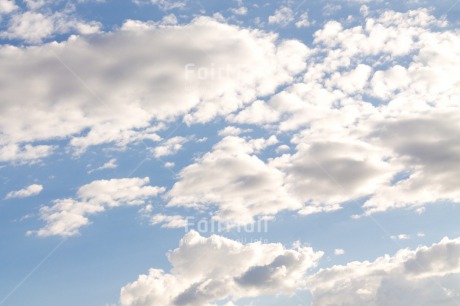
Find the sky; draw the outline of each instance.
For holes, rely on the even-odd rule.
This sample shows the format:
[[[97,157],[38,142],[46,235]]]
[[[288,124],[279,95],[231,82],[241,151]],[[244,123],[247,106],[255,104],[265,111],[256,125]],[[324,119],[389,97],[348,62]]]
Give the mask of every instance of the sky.
[[[93,306],[209,306],[460,305],[460,29],[460,0],[405,0],[401,1],[335,0],[306,1],[192,0],[0,0],[0,305]]]

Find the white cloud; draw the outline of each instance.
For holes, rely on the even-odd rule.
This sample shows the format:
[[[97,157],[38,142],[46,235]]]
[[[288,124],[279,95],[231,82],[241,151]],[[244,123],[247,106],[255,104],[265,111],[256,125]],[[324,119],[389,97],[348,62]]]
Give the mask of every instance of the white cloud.
[[[151,224],[155,225],[160,223],[162,228],[182,228],[187,226],[187,220],[183,217],[178,215],[174,215],[170,216],[161,214],[154,214],[150,219]]]
[[[394,170],[384,159],[378,148],[372,147],[363,142],[342,139],[342,141],[314,142],[307,144],[302,141],[297,147],[297,152],[293,154],[286,154],[272,161],[272,165],[286,173],[286,188],[295,195],[306,203],[305,208],[300,211],[301,214],[308,214],[323,211],[332,211],[340,208],[340,203],[372,194],[377,188],[390,180]]]
[[[12,191],[7,194],[5,198],[6,199],[18,198],[22,198],[29,197],[37,195],[43,190],[43,186],[38,184],[32,184],[27,187],[17,191]]]
[[[409,76],[407,70],[403,67],[399,65],[396,65],[384,71],[378,71],[373,75],[372,80],[372,87],[373,95],[382,99],[386,99],[390,97],[398,90],[404,89],[409,85],[410,81]]]
[[[153,153],[156,158],[159,158],[164,156],[168,156],[176,154],[189,139],[185,137],[179,136],[175,136],[163,142],[159,145],[152,149]]]
[[[331,78],[330,83],[334,84],[346,93],[350,94],[359,92],[363,92],[363,91],[370,76],[372,71],[372,69],[369,65],[359,64],[355,69],[349,72],[341,74],[339,73],[334,73]]]
[[[176,25],[178,22],[177,17],[173,14],[168,14],[170,15],[165,15],[162,19],[161,24],[164,25]]]
[[[426,204],[445,201],[460,202],[459,194],[453,183],[459,175],[458,145],[459,133],[458,102],[460,77],[456,72],[460,67],[460,40],[454,32],[444,28],[446,23],[429,14],[428,10],[421,9],[403,13],[385,11],[377,18],[367,18],[363,24],[347,28],[345,24],[333,20],[315,33],[314,50],[310,57],[303,81],[292,85],[265,101],[256,101],[240,111],[227,116],[227,120],[233,123],[264,125],[269,131],[277,129],[279,133],[295,131],[291,142],[297,145],[296,152],[275,158],[270,165],[282,171],[287,192],[305,202],[305,207],[300,212],[305,214],[339,209],[342,202],[369,197],[364,207],[367,214],[399,207],[411,207],[421,212]],[[397,179],[404,173],[409,177]]]
[[[277,144],[276,138],[246,140],[242,138],[233,136],[228,136],[214,146],[212,151],[200,158],[193,164],[181,170],[179,174],[179,179],[168,193],[170,200],[168,206],[182,206],[202,209],[217,206],[219,210],[214,214],[215,219],[226,222],[233,221],[239,224],[245,224],[253,222],[253,218],[258,215],[272,215],[287,209],[297,209],[301,207],[301,203],[295,198],[288,194],[284,186],[283,173],[260,160],[255,154],[268,146]]]
[[[279,113],[272,109],[268,107],[264,101],[258,100],[253,103],[248,107],[243,110],[236,115],[232,115],[228,117],[229,121],[237,123],[256,124],[262,124],[274,122],[278,121],[279,117]]]
[[[428,203],[432,203],[443,200],[460,203],[460,194],[456,182],[460,172],[460,152],[459,148],[460,126],[460,118],[451,112],[447,112],[433,113],[427,116],[418,115],[398,120],[390,120],[376,128],[373,135],[378,137],[383,144],[393,149],[395,153],[401,160],[409,171],[408,177],[398,181],[394,184],[382,187],[364,205],[368,214],[399,207],[408,207],[419,208]]]
[[[364,17],[365,15],[365,17],[369,15],[369,7],[366,5],[362,5],[360,8],[360,12]]]
[[[11,161],[21,163],[33,163],[38,160],[45,157],[50,155],[55,149],[57,147],[49,145],[34,145],[27,144],[22,146],[17,144],[10,144],[12,143],[2,145],[2,141],[0,139],[0,162],[9,162]]]
[[[40,218],[47,223],[44,227],[36,231],[29,231],[28,234],[34,234],[40,237],[55,236],[61,236],[65,237],[77,235],[81,227],[90,224],[88,216],[96,214],[115,207],[124,206],[142,205],[165,190],[164,188],[153,186],[148,186],[149,178],[128,178],[122,179],[100,180],[94,181],[79,188],[77,192],[76,199],[68,198],[60,199],[53,201],[53,206],[45,206],[40,208]]]
[[[74,32],[82,34],[91,34],[99,32],[100,28],[100,24],[96,22],[86,22],[73,18],[62,12],[57,12],[50,15],[32,11],[28,11],[23,13],[19,13],[12,16],[8,24],[8,29],[5,31],[0,33],[0,37],[11,39],[18,39],[23,40],[29,43],[39,43],[44,39],[52,37],[52,35],[66,33],[74,31]]]
[[[457,305],[460,301],[460,239],[452,239],[444,238],[442,241],[429,247],[420,247],[413,251],[406,249],[401,250],[393,256],[386,255],[378,258],[372,262],[352,262],[344,266],[336,266],[322,270],[309,278],[308,284],[313,294],[313,305],[402,305]]]
[[[410,235],[406,234],[397,234],[399,235],[394,235],[390,236],[391,239],[396,240],[406,240],[411,238]]]
[[[163,10],[170,10],[174,9],[183,8],[186,6],[187,2],[187,0],[150,0],[151,3],[158,6],[159,7]],[[135,2],[139,2],[141,1],[135,0],[133,1]]]
[[[294,12],[288,7],[283,7],[281,8],[276,10],[274,15],[270,16],[269,17],[268,19],[270,24],[277,24],[281,26],[285,26],[289,25],[293,20],[294,22]]]
[[[185,115],[184,120],[189,124],[208,121],[218,116],[224,116],[262,96],[272,94],[278,86],[292,81],[294,76],[305,68],[305,60],[309,52],[306,46],[297,41],[279,41],[276,35],[255,30],[245,30],[231,25],[223,24],[202,16],[188,25],[159,27],[139,22],[136,27],[128,26],[111,33],[99,33],[91,36],[73,37],[64,42],[21,48],[6,46],[0,49],[0,70],[4,72],[0,80],[3,85],[0,94],[2,113],[0,124],[3,134],[0,143],[0,156],[6,161],[16,159],[15,154],[10,154],[13,146],[33,146],[33,142],[67,138],[71,147],[79,153],[91,146],[107,143],[123,146],[130,142],[145,139],[160,140],[151,122],[168,121]],[[15,27],[18,36],[25,35],[29,39],[41,39],[53,31],[47,16],[32,12],[14,17],[21,23],[24,16],[41,21],[29,32],[30,22],[24,23],[24,27]],[[17,79],[21,79],[21,91],[17,87]]]
[[[16,5],[14,0],[0,0],[0,15],[4,14],[8,14],[18,9],[18,6]]]
[[[251,132],[251,130],[249,129],[243,129],[233,126],[228,126],[218,132],[218,135],[221,136],[236,136],[244,133]]]
[[[276,152],[279,153],[283,153],[288,152],[292,149],[287,145],[281,145],[277,147]]]
[[[53,1],[47,0],[25,0],[24,2],[26,3],[27,7],[31,10],[35,10],[40,8],[47,4],[51,4],[49,3]]]
[[[345,251],[342,249],[335,249],[334,251],[334,255],[341,255],[345,254]]]
[[[247,7],[242,6],[242,7],[235,8],[231,9],[231,12],[237,15],[243,16],[247,14],[248,12],[248,11]]]
[[[304,12],[306,13],[301,14],[298,19],[296,23],[295,24],[297,28],[308,27],[312,24],[311,23],[309,20],[308,16],[308,12]]]
[[[172,267],[170,274],[158,269],[151,269],[147,275],[140,275],[138,280],[124,286],[121,290],[120,301],[123,306],[177,305],[208,306],[215,302],[230,298],[234,300],[244,297],[251,297],[272,294],[290,294],[305,288],[305,274],[310,268],[314,267],[322,256],[323,252],[316,252],[311,248],[297,245],[291,249],[286,249],[280,244],[266,244],[256,243],[244,244],[216,235],[207,238],[200,236],[197,232],[191,231],[183,237],[178,248],[167,254]]]
[[[40,13],[26,12],[22,14],[17,14],[12,17],[9,23],[8,31],[0,34],[3,38],[4,37],[12,39],[17,38],[25,40],[29,42],[40,42],[44,38],[49,37],[53,32],[53,22],[47,17]]]
[[[101,166],[97,168],[93,169],[87,172],[90,173],[97,171],[108,169],[113,169],[118,167],[117,163],[115,162],[118,161],[114,158],[105,163]]]

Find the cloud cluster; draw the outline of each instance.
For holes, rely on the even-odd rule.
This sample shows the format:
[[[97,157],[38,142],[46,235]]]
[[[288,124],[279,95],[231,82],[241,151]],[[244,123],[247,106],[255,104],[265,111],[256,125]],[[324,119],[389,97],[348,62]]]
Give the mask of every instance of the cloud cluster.
[[[77,235],[81,227],[90,224],[88,217],[95,214],[101,213],[108,209],[123,206],[142,205],[164,191],[164,188],[153,186],[149,186],[149,178],[131,178],[104,180],[97,180],[83,186],[78,189],[75,199],[71,198],[58,199],[54,201],[52,206],[44,206],[40,208],[40,218],[46,222],[45,226],[36,231],[29,231],[28,234],[34,234],[40,237],[55,236],[60,236],[65,237]]]
[[[402,13],[388,11],[375,18],[368,17],[362,25],[351,28],[333,20],[315,33],[313,54],[305,45],[293,40],[279,42],[275,35],[255,30],[246,30],[207,18],[198,18],[186,26],[162,26],[130,21],[117,31],[85,37],[75,37],[64,42],[24,48],[5,46],[0,51],[0,66],[10,73],[2,81],[2,107],[0,150],[0,161],[32,161],[52,153],[57,148],[49,144],[33,145],[37,141],[67,138],[76,152],[82,152],[90,146],[111,143],[121,146],[144,139],[162,141],[157,132],[166,126],[156,123],[182,117],[189,124],[208,121],[218,116],[225,116],[231,123],[261,125],[277,129],[278,133],[295,132],[292,142],[296,147],[295,152],[282,155],[267,163],[259,159],[256,148],[248,149],[247,141],[227,137],[199,161],[182,170],[179,180],[170,192],[171,205],[189,206],[218,205],[217,218],[232,218],[238,214],[244,224],[257,215],[272,215],[284,209],[299,209],[303,213],[336,210],[344,202],[370,196],[364,207],[370,213],[405,206],[417,207],[440,200],[459,201],[459,196],[453,184],[458,173],[458,134],[460,130],[456,116],[459,78],[455,72],[460,65],[460,41],[453,31],[443,29],[445,22],[436,20],[426,9]],[[154,155],[159,157],[176,153],[187,139],[174,137],[151,149]],[[279,85],[292,82],[295,75],[305,69],[304,79],[265,100],[256,98],[273,94]],[[15,74],[21,74],[23,90],[19,92],[12,81]],[[236,133],[243,129],[236,127],[221,133]],[[214,177],[199,184],[196,177]],[[433,49],[433,42],[444,47]],[[404,65],[394,60],[407,59]],[[401,173],[410,174],[404,179],[400,179]],[[436,150],[440,143],[446,150]],[[271,199],[266,198],[270,189]]]
[[[0,0],[0,15],[3,14],[8,14],[18,9],[18,6],[16,5],[14,0]]]
[[[188,1],[189,0],[131,0],[138,5],[150,3],[151,4],[156,5],[161,9],[165,11],[171,10],[174,9],[181,9],[185,7]]]
[[[179,136],[175,136],[163,142],[154,148],[152,149],[154,157],[159,158],[164,156],[168,156],[176,154],[189,139],[185,137]]]
[[[22,198],[29,197],[37,195],[43,190],[43,186],[38,184],[33,184],[26,187],[24,188],[16,191],[12,191],[7,194],[5,198],[5,199]]]
[[[393,256],[383,256],[372,262],[351,262],[344,266],[335,266],[323,270],[308,278],[308,285],[313,295],[313,305],[327,305],[331,306],[338,305],[373,305],[377,306],[384,305],[439,305],[452,306],[460,304],[460,239],[444,239],[430,247],[420,247],[413,251],[406,249],[400,250]]]
[[[36,44],[60,34],[74,33],[83,35],[92,34],[99,32],[101,28],[101,23],[94,21],[84,21],[74,16],[75,7],[71,5],[67,5],[63,10],[52,12],[49,7],[52,3],[44,1],[33,1],[29,0],[25,2],[29,10],[23,10],[14,4],[14,1],[4,1],[0,2],[0,13],[9,14],[4,22],[7,23],[5,30],[0,32],[0,38],[11,40],[19,40],[31,44]]]
[[[78,153],[91,146],[112,143],[122,146],[141,139],[162,140],[157,134],[158,128],[153,122],[167,122],[183,116],[186,123],[207,122],[218,116],[228,114],[259,97],[271,94],[281,85],[292,81],[294,76],[304,69],[309,50],[306,46],[295,40],[279,41],[276,35],[258,30],[248,30],[222,23],[206,17],[199,17],[187,26],[158,26],[140,22],[127,22],[121,29],[111,32],[78,37],[74,36],[63,42],[23,48],[5,45],[0,48],[0,70],[5,72],[0,79],[0,108],[3,115],[0,120],[1,135],[0,142],[0,157],[2,161],[12,161],[29,157],[41,157],[52,152],[51,147],[38,147],[34,142],[68,138],[70,146]],[[40,149],[41,154],[21,154],[22,151],[35,151]]]
[[[172,216],[161,214],[154,214],[150,219],[151,224],[154,225],[161,224],[162,229],[163,228],[182,228],[187,226],[187,220],[182,217],[183,216],[177,215],[172,215]]]
[[[168,206],[191,207],[197,209],[209,209],[216,205],[217,209],[214,215],[215,219],[225,222],[234,222],[238,224],[247,224],[253,222],[253,217],[258,215],[269,216],[286,209],[297,209],[301,207],[301,202],[287,193],[284,186],[284,177],[283,173],[258,158],[256,154],[267,147],[277,143],[277,139],[273,137],[266,139],[246,139],[236,136],[227,136],[213,147],[212,151],[207,153],[195,162],[180,171],[178,180],[167,194],[170,199]]]
[[[274,15],[270,16],[269,16],[268,20],[270,24],[277,24],[281,26],[286,26],[293,21],[294,21],[294,12],[288,7],[282,7],[277,10],[276,11]]]
[[[124,286],[121,290],[120,301],[122,306],[178,305],[201,306],[211,306],[215,302],[230,298],[235,299],[270,294],[293,294],[298,290],[305,289],[305,275],[309,268],[315,267],[323,252],[316,252],[311,248],[297,245],[288,250],[280,244],[270,244],[254,243],[244,244],[216,235],[207,238],[200,236],[196,231],[191,231],[183,237],[178,248],[168,254],[168,258],[172,266],[171,272],[167,273],[159,269],[150,269],[148,274],[139,276],[138,280]]]
[[[343,202],[369,198],[363,207],[368,214],[399,207],[411,207],[418,209],[428,203],[443,201],[460,202],[455,182],[460,173],[459,164],[459,113],[460,78],[456,72],[460,67],[460,40],[456,32],[446,27],[446,21],[435,19],[426,8],[404,13],[385,11],[376,17],[368,17],[359,25],[350,28],[344,23],[331,21],[314,34],[313,52],[309,59],[303,81],[289,86],[266,101],[257,100],[240,111],[227,116],[228,122],[244,124],[262,125],[281,134],[295,132],[291,142],[297,146],[295,152],[277,157],[270,164],[285,174],[284,190],[306,203],[300,213],[308,213],[338,209]]]

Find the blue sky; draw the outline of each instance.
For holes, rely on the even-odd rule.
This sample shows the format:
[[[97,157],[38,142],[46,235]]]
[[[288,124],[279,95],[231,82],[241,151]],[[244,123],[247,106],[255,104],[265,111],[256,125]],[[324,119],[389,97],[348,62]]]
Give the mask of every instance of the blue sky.
[[[460,305],[460,243],[458,178],[460,174],[460,77],[459,1],[279,1],[275,2],[184,0],[91,1],[0,0],[0,279],[0,305],[195,305],[200,306],[223,305]],[[228,227],[218,232],[211,224]]]

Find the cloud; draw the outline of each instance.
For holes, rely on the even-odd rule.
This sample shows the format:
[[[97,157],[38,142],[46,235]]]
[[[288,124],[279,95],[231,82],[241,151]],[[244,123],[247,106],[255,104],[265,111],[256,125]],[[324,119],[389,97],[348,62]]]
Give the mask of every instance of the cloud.
[[[306,13],[302,13],[299,17],[298,20],[295,24],[297,28],[309,27],[311,24],[310,20],[309,22],[308,12],[304,12]]]
[[[158,158],[165,156],[168,156],[176,154],[182,147],[185,143],[189,141],[190,139],[180,136],[175,136],[163,142],[159,145],[153,148],[152,150],[155,157]]]
[[[221,136],[236,136],[245,133],[253,131],[249,129],[243,129],[233,126],[228,126],[218,132],[218,135]]]
[[[271,16],[269,16],[268,20],[270,24],[277,24],[284,27],[288,25],[293,21],[294,21],[294,12],[288,7],[283,7],[281,8],[276,10],[275,14]]]
[[[180,171],[178,180],[167,194],[170,199],[167,206],[175,206],[190,207],[198,209],[217,207],[217,211],[213,217],[218,220],[226,222],[235,221],[239,224],[247,224],[253,222],[254,217],[260,215],[273,215],[283,210],[300,208],[301,204],[297,199],[288,194],[285,188],[283,173],[267,164],[257,157],[256,153],[269,146],[277,143],[276,137],[246,140],[236,136],[227,136],[213,147],[212,151],[207,153],[193,164],[186,167]]]
[[[27,187],[17,191],[12,191],[7,194],[5,198],[6,199],[20,198],[24,198],[33,196],[37,195],[43,190],[43,186],[38,184],[32,184]]]
[[[50,155],[57,147],[50,145],[32,145],[28,144],[24,145],[13,144],[11,143],[2,145],[0,139],[0,162],[9,162],[13,161],[15,163],[33,163],[41,159]]]
[[[388,185],[379,189],[372,198],[367,201],[364,206],[368,214],[393,208],[404,207],[419,208],[428,203],[432,203],[442,200],[460,203],[460,195],[456,181],[460,173],[460,129],[459,118],[455,113],[433,112],[428,115],[414,115],[405,119],[393,120],[387,120],[380,126],[375,129],[372,136],[376,137],[385,145],[393,149],[395,153],[402,161],[408,172],[407,177],[400,179],[392,185]]]
[[[230,121],[236,123],[255,124],[262,124],[274,122],[278,121],[280,116],[278,112],[267,107],[265,101],[258,100],[253,103],[248,107],[243,110],[236,115],[231,115],[226,118]]]
[[[460,66],[460,40],[453,30],[449,30],[445,21],[437,19],[425,8],[401,13],[388,10],[374,18],[368,17],[361,24],[351,27],[337,21],[327,22],[321,30],[317,31],[303,80],[289,86],[264,101],[258,100],[239,111],[226,117],[232,123],[263,125],[268,131],[277,130],[279,134],[294,133],[291,142],[296,145],[296,152],[279,156],[269,164],[285,174],[284,185],[288,193],[304,202],[303,214],[339,209],[343,202],[367,198],[364,207],[365,215],[400,207],[410,207],[421,211],[426,204],[444,201],[460,202],[459,195],[454,183],[459,175],[458,145],[459,133],[458,103],[460,78],[456,72]]]
[[[247,14],[248,12],[248,11],[247,7],[242,6],[240,7],[231,9],[231,12],[236,15],[243,16]]]
[[[391,239],[396,240],[406,240],[411,238],[410,235],[406,234],[397,234],[399,235],[394,235],[390,236]]]
[[[161,224],[162,229],[163,228],[182,228],[187,226],[187,221],[184,217],[177,215],[170,216],[161,214],[156,214],[151,217],[150,221],[152,225]]]
[[[313,305],[414,305],[457,305],[460,301],[460,239],[451,239],[445,238],[439,242],[429,247],[420,247],[413,251],[406,249],[401,250],[393,256],[386,255],[378,258],[372,262],[351,262],[344,266],[336,266],[322,270],[308,279],[308,285],[313,295]]]
[[[25,0],[24,2],[26,3],[27,7],[31,10],[36,10],[43,7],[44,5],[49,4],[50,4],[51,1],[47,0]]]
[[[173,168],[175,165],[175,163],[173,162],[165,162],[164,165],[166,168]]]
[[[140,22],[128,22],[119,30],[79,37],[73,36],[66,41],[30,47],[3,46],[0,50],[0,70],[5,72],[1,79],[0,102],[3,115],[0,120],[2,135],[0,142],[0,156],[5,162],[20,159],[22,155],[11,153],[13,149],[28,146],[31,150],[39,147],[34,143],[68,138],[68,143],[73,151],[80,153],[92,146],[110,143],[122,147],[128,143],[148,139],[159,142],[158,123],[166,123],[181,117],[189,124],[207,122],[218,116],[225,116],[260,97],[272,94],[279,86],[291,82],[306,66],[305,62],[310,50],[300,42],[292,40],[282,41],[274,34],[256,30],[248,30],[222,23],[206,17],[199,17],[187,25],[173,26],[158,26]],[[24,15],[42,20],[51,29],[46,18],[35,13]],[[18,90],[17,78],[21,80],[21,90]],[[22,27],[15,27],[18,32]]]
[[[389,163],[385,162],[378,148],[370,146],[364,142],[355,141],[351,139],[342,139],[342,141],[314,142],[307,144],[301,141],[297,147],[297,152],[293,154],[286,154],[272,161],[271,165],[286,173],[285,185],[288,191],[295,195],[306,203],[304,209],[300,210],[300,214],[308,214],[323,211],[332,211],[340,208],[340,203],[372,194],[376,190],[387,182],[391,180],[393,173],[393,169]]]
[[[168,258],[172,266],[171,272],[167,273],[158,269],[150,269],[148,275],[140,275],[137,280],[121,288],[120,301],[123,306],[138,305],[184,305],[209,306],[214,302],[230,298],[236,300],[243,297],[251,297],[272,294],[292,294],[298,290],[304,289],[305,283],[305,275],[308,269],[315,267],[323,252],[316,252],[310,247],[295,246],[291,249],[287,249],[280,244],[266,244],[258,243],[242,244],[236,241],[220,236],[214,235],[208,238],[202,237],[196,231],[191,231],[183,237],[178,248],[168,254]]]
[[[108,169],[113,169],[118,167],[117,162],[116,164],[117,159],[115,158],[113,158],[105,163],[101,166],[97,168],[93,169],[87,172],[89,173],[89,174],[93,172]]]
[[[183,8],[186,6],[187,2],[187,0],[151,0],[149,1],[153,4],[158,5],[159,8],[166,11],[174,9]],[[134,2],[140,2],[142,1],[134,0]]]
[[[55,236],[69,237],[77,235],[81,227],[90,224],[88,216],[100,213],[108,209],[123,206],[127,206],[142,205],[164,191],[164,188],[153,186],[148,186],[149,178],[131,178],[104,180],[97,180],[83,186],[78,189],[75,199],[71,198],[58,199],[54,201],[52,206],[44,206],[40,208],[40,219],[46,222],[45,226],[36,231],[29,231],[28,234],[34,234],[40,237]]]
[[[16,5],[14,0],[0,0],[0,15],[3,14],[8,14],[12,12],[13,11],[18,9],[18,6]]]
[[[56,12],[52,14],[48,14],[31,11],[26,11],[28,12],[19,13],[12,15],[8,23],[8,29],[5,31],[0,33],[0,37],[10,39],[18,39],[30,43],[39,43],[43,40],[51,37],[56,34],[60,34],[72,32],[83,34],[91,34],[99,32],[101,25],[97,22],[87,22],[70,17],[66,12]]]

